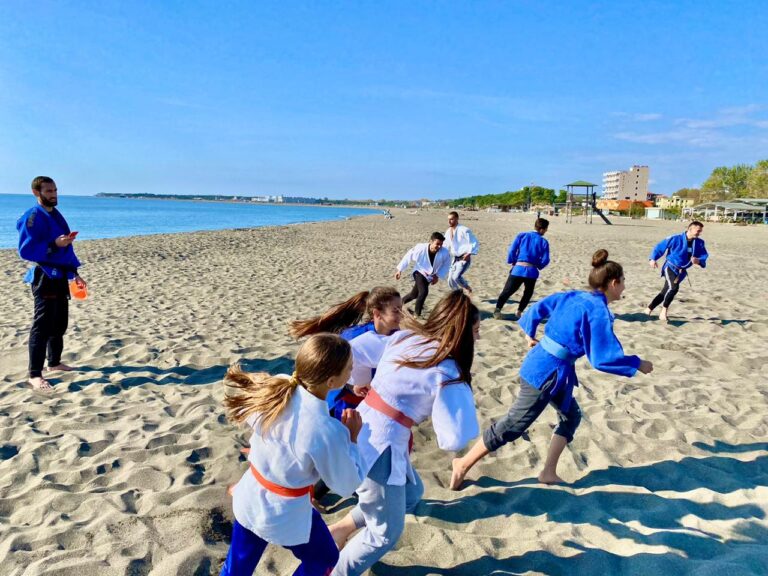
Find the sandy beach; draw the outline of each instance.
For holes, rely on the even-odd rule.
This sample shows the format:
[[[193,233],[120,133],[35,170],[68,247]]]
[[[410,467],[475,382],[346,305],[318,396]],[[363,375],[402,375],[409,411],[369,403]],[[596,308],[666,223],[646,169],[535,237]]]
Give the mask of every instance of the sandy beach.
[[[0,569],[3,576],[62,575],[217,575],[229,544],[232,515],[226,488],[246,470],[239,450],[248,437],[224,418],[222,375],[235,360],[251,371],[290,372],[297,345],[287,334],[288,320],[313,315],[358,291],[378,285],[396,285],[404,295],[412,286],[409,278],[394,282],[395,266],[407,248],[446,228],[446,211],[419,212],[395,211],[393,221],[377,215],[330,223],[78,242],[76,248],[92,296],[85,302],[72,302],[63,360],[81,370],[52,376],[53,393],[35,393],[26,385],[27,339],[32,316],[32,296],[21,280],[26,267],[13,250],[0,250]],[[591,254],[601,246],[626,268],[626,297],[614,306],[616,331],[626,350],[654,362],[654,374],[625,379],[593,371],[583,359],[577,364],[582,386],[575,392],[584,413],[582,425],[561,459],[560,473],[571,485],[546,487],[535,482],[556,418],[549,409],[530,431],[530,439],[505,448],[476,466],[462,492],[447,490],[452,454],[439,451],[429,422],[417,429],[414,462],[427,490],[398,545],[371,573],[398,576],[515,574],[768,575],[768,308],[768,228],[706,223],[703,235],[711,255],[707,270],[694,269],[671,309],[671,324],[647,319],[642,311],[663,283],[646,262],[651,249],[662,237],[685,229],[680,223],[614,219],[615,225],[566,223],[553,217],[548,235],[553,259],[538,283],[534,301],[555,291],[585,287]],[[474,368],[474,390],[481,428],[505,413],[518,392],[517,372],[527,349],[512,316],[521,289],[504,308],[505,320],[492,319],[494,303],[508,273],[506,250],[516,233],[532,229],[532,215],[462,212],[461,222],[474,230],[482,246],[467,275],[483,317]],[[255,574],[289,575],[298,563],[288,551],[270,547]],[[335,502],[325,521],[338,520],[353,502]],[[447,289],[442,281],[427,298],[427,311]]]

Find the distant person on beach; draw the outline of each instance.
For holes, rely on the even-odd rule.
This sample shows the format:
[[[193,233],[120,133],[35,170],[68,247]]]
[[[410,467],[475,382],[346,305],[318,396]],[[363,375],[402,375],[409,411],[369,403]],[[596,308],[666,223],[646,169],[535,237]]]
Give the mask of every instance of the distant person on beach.
[[[507,263],[513,266],[502,291],[498,297],[493,316],[497,319],[501,319],[501,310],[509,298],[524,284],[524,290],[523,295],[518,305],[516,316],[520,317],[531,299],[540,270],[544,269],[550,263],[549,245],[544,236],[548,230],[549,220],[542,218],[537,218],[534,224],[534,231],[519,233],[508,250]]]
[[[451,264],[450,255],[447,249],[442,246],[446,238],[439,232],[434,232],[430,238],[430,242],[417,244],[407,252],[398,265],[395,279],[399,280],[402,274],[413,262],[414,266],[413,278],[415,283],[412,289],[402,300],[404,305],[415,299],[415,315],[421,316],[425,300],[429,292],[429,286],[437,283],[440,278],[444,278],[448,274]]]
[[[522,317],[519,322],[531,349],[520,367],[520,388],[516,401],[506,416],[493,423],[485,431],[482,437],[464,457],[453,459],[450,489],[458,490],[469,470],[486,455],[519,438],[536,420],[549,403],[558,411],[559,424],[554,432],[544,466],[538,477],[539,482],[550,484],[563,482],[556,472],[559,459],[566,445],[571,442],[581,419],[581,411],[573,393],[578,383],[574,365],[577,359],[585,355],[593,367],[603,372],[630,377],[638,371],[648,375],[653,369],[652,363],[635,356],[626,356],[613,330],[613,316],[609,309],[610,304],[620,299],[625,287],[624,273],[621,265],[608,259],[608,251],[600,249],[593,255],[589,283],[593,291],[570,291],[553,294],[536,303]],[[543,320],[547,320],[545,334],[540,341],[536,339],[537,328]]]
[[[47,356],[49,371],[72,371],[72,367],[62,363],[63,337],[68,327],[68,302],[70,297],[69,280],[74,280],[82,289],[87,285],[78,273],[79,263],[72,245],[78,232],[72,232],[63,216],[57,209],[58,200],[57,187],[53,179],[45,176],[37,176],[32,182],[31,187],[38,204],[25,212],[18,220],[16,226],[19,233],[18,252],[21,258],[34,263],[23,280],[30,284],[34,301],[34,315],[29,337],[29,384],[35,390],[49,390],[53,388],[43,376],[44,364]]]
[[[451,290],[465,290],[470,294],[472,290],[464,275],[471,265],[471,257],[477,254],[479,246],[478,240],[469,228],[459,224],[459,214],[453,210],[448,217],[448,228],[445,233],[445,246],[451,255],[452,261],[448,279],[448,285]]]
[[[404,319],[404,329],[392,336],[383,354],[369,392],[359,408],[363,423],[359,437],[359,448],[367,477],[358,489],[358,504],[345,518],[328,527],[342,552],[332,576],[360,576],[396,545],[404,529],[406,513],[411,512],[423,496],[423,484],[410,459],[413,437],[410,429],[431,418],[439,448],[448,451],[460,450],[479,432],[471,386],[471,370],[474,354],[474,343],[479,333],[479,311],[462,291],[453,291],[440,300],[423,325],[411,317]]]
[[[294,375],[245,374],[236,366],[229,369],[224,381],[237,392],[224,399],[229,419],[238,424],[245,423],[253,430],[248,457],[249,467],[233,490],[233,528],[230,548],[220,576],[252,575],[268,543],[279,545],[291,551],[302,562],[295,574],[328,575],[337,561],[339,552],[326,525],[317,511],[312,508],[310,497],[312,487],[320,477],[338,494],[350,496],[365,477],[356,442],[361,426],[360,414],[351,409],[345,409],[340,422],[329,416],[325,399],[328,392],[338,389],[348,381],[352,368],[352,349],[342,337],[330,334],[319,334],[310,337],[297,352]]]
[[[687,275],[687,270],[695,265],[705,269],[708,257],[704,241],[700,238],[704,225],[698,221],[692,221],[685,232],[667,237],[654,247],[649,259],[651,269],[658,269],[657,260],[666,254],[665,261],[661,269],[661,274],[665,280],[663,288],[651,302],[645,312],[650,316],[653,311],[659,304],[663,305],[658,319],[664,322],[668,322],[668,310],[679,289],[681,283]]]
[[[366,395],[385,347],[391,335],[399,329],[402,318],[402,300],[397,290],[390,287],[375,287],[370,291],[362,291],[345,301],[330,308],[323,314],[306,320],[296,320],[291,323],[291,335],[297,339],[322,332],[338,334],[350,343],[353,357],[353,368],[348,382],[337,390],[330,390],[326,398],[330,414],[339,421],[347,408],[356,408]],[[314,489],[315,506],[320,507],[318,501],[328,494],[329,490],[323,481],[319,481]]]

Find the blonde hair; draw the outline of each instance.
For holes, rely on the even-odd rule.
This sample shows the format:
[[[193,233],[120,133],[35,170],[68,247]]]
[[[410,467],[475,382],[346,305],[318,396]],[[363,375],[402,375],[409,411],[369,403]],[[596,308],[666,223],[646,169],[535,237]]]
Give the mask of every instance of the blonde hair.
[[[226,387],[238,392],[226,396],[223,402],[227,410],[227,418],[234,423],[242,423],[253,415],[257,415],[259,427],[262,433],[268,430],[288,405],[297,387],[302,386],[310,391],[325,384],[331,378],[339,375],[344,371],[351,356],[351,348],[348,342],[335,334],[317,334],[310,337],[300,348],[296,357],[294,374],[290,377],[283,375],[273,376],[267,373],[246,373],[236,364],[229,368],[224,379]]]
[[[400,294],[394,287],[375,287],[370,291],[363,291],[356,294],[347,300],[331,307],[324,314],[305,320],[295,320],[291,322],[290,334],[296,339],[309,335],[324,332],[339,333],[348,328],[362,322],[366,315],[372,320],[374,310],[383,311],[387,305],[395,299],[400,298]]]

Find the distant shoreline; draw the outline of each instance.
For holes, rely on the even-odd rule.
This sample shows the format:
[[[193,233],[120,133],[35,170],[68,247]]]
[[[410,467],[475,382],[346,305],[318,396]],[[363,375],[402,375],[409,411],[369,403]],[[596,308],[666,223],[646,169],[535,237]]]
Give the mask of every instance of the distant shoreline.
[[[220,203],[273,206],[291,206],[345,208],[358,208],[383,211],[391,206],[379,206],[368,204],[363,202],[355,203],[347,203],[348,201],[342,201],[336,204],[332,201],[324,202],[270,202],[254,201],[247,198],[251,197],[220,197],[222,198],[196,196],[187,198],[182,195],[152,195],[97,193],[91,197],[114,199],[143,200],[163,200],[197,202]]]

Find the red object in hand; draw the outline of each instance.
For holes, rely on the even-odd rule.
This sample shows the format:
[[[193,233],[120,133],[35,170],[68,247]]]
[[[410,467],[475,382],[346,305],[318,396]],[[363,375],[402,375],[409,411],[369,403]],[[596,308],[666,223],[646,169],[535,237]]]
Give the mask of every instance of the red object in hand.
[[[69,234],[69,238],[73,239],[78,235],[78,231],[74,231]]]

